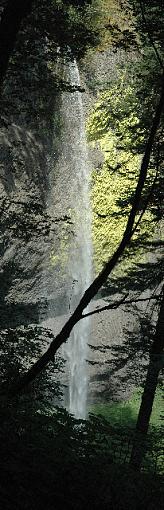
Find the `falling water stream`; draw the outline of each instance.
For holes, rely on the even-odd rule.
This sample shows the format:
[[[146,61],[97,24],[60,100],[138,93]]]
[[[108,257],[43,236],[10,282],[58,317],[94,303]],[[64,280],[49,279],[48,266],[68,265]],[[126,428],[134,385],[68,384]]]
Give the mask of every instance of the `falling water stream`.
[[[54,291],[48,297],[50,301],[49,305],[50,317],[42,321],[56,335],[63,323],[74,310],[79,302],[86,289],[91,284],[92,262],[91,221],[91,210],[89,196],[89,171],[88,156],[85,132],[85,122],[78,66],[76,60],[63,58],[58,48],[57,72],[66,85],[66,90],[62,92],[59,103],[60,119],[59,137],[55,137],[59,143],[54,153],[55,159],[55,195],[53,195],[53,185],[49,200],[50,213],[54,214],[55,206],[55,217],[60,221],[63,216],[69,219],[69,231],[67,240],[61,229],[61,237],[62,247],[54,245],[54,251],[59,249],[59,257],[60,263],[59,280],[63,297],[63,304],[60,300],[60,313],[55,304],[58,300],[55,289],[57,272],[52,273],[52,283],[54,280]],[[64,382],[66,389],[64,397],[64,404],[68,411],[77,418],[86,419],[88,384],[88,366],[87,362],[88,352],[88,344],[90,332],[90,318],[85,318],[78,322],[74,328],[69,338],[62,348],[62,355],[65,359],[66,363]],[[55,243],[59,241],[55,239]]]
[[[82,93],[77,90],[73,92],[65,94],[65,119],[67,130],[67,140],[65,140],[65,156],[70,165],[72,178],[71,193],[71,208],[72,219],[74,226],[74,235],[69,247],[69,255],[68,268],[69,278],[72,284],[68,292],[68,297],[70,313],[74,310],[77,304],[91,280],[92,255],[91,244],[91,213],[89,197],[89,181],[88,183],[89,172],[87,148],[85,134],[85,125],[82,98]],[[69,381],[69,386],[67,407],[72,414],[78,418],[86,418],[87,391],[88,387],[87,354],[87,347],[90,325],[90,318],[82,320],[75,326],[67,343],[64,348],[64,353],[68,363]],[[68,63],[68,76],[71,86],[80,87],[80,80],[78,67],[76,61]]]

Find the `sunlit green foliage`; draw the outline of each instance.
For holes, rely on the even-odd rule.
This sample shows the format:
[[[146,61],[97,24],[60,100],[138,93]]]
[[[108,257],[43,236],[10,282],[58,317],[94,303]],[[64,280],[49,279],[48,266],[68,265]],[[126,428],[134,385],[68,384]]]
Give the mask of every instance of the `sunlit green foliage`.
[[[130,150],[132,153],[135,152],[141,142],[143,143],[144,135],[144,130],[141,128],[140,123],[139,113],[142,108],[137,98],[132,84],[127,84],[127,76],[126,71],[117,82],[108,90],[102,93],[98,99],[93,112],[90,117],[88,123],[88,137],[90,141],[95,140],[100,140],[101,148],[105,153],[110,151],[110,148],[106,147],[106,140],[108,141],[111,135],[114,140],[112,145],[115,145],[115,150],[119,149]]]
[[[92,200],[93,210],[93,240],[95,251],[95,262],[98,269],[108,258],[113,253],[121,239],[126,226],[128,215],[130,210],[139,173],[145,136],[145,132],[140,122],[139,114],[141,107],[134,90],[132,84],[126,84],[126,75],[123,75],[118,84],[112,86],[110,90],[103,92],[99,97],[93,112],[90,117],[87,126],[88,138],[90,142],[98,141],[101,150],[104,156],[104,163],[100,171],[94,170],[93,173]],[[143,241],[147,235],[152,234],[154,228],[153,215],[150,209],[145,212],[140,226],[138,226],[133,237],[134,241],[138,239]],[[155,174],[154,168],[150,168],[146,188],[147,193]],[[139,204],[138,213],[139,215],[142,209],[142,204]],[[141,258],[141,251],[139,251],[137,257]],[[126,266],[129,267],[129,259]],[[133,249],[135,254],[134,244]]]
[[[91,412],[102,416],[109,421],[111,425],[127,426],[127,427],[131,426],[134,427],[137,417],[140,405],[141,398],[142,394],[142,389],[137,388],[130,399],[126,401],[116,402],[111,402],[104,404],[95,404],[89,408]],[[162,389],[159,387],[157,390],[156,395],[153,406],[153,409],[150,422],[151,426],[157,427],[162,426],[163,417],[162,416],[163,394]]]
[[[97,8],[99,11],[99,29],[101,34],[101,38],[99,48],[101,51],[107,48],[111,45],[114,47],[121,47],[126,49],[132,46],[136,46],[138,37],[135,28],[135,22],[133,14],[133,8],[127,0],[123,0],[121,3],[119,0],[97,0]]]

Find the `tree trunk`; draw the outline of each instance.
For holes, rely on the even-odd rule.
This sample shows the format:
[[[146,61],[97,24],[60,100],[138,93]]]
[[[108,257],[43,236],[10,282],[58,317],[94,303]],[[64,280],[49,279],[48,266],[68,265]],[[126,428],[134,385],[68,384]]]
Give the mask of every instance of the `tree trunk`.
[[[0,25],[0,49],[1,47],[0,56],[0,88],[2,85],[5,77],[9,62],[10,57],[14,48],[18,32],[20,28],[23,18],[31,11],[33,0],[8,0],[7,4],[2,14]]]
[[[157,386],[159,373],[162,368],[164,364],[164,288],[162,294],[162,300],[158,317],[154,339],[151,352],[149,365],[146,378],[144,390],[142,397],[141,403],[136,426],[135,442],[134,443],[131,456],[130,464],[134,469],[139,471],[141,467],[143,457],[145,450],[145,442],[149,426],[150,419]]]

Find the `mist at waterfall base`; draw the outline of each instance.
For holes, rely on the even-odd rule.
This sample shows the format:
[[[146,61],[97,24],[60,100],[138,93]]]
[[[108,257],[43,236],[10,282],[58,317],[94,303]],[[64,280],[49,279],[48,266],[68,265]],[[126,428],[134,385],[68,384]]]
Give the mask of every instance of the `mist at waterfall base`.
[[[91,212],[89,198],[89,186],[88,179],[89,175],[88,158],[85,134],[85,125],[82,98],[82,94],[78,90],[63,96],[66,126],[68,135],[68,147],[66,139],[64,152],[73,172],[73,177],[71,193],[72,209],[72,216],[75,230],[71,245],[70,243],[68,268],[69,276],[72,281],[72,286],[69,290],[68,297],[70,313],[74,310],[87,287],[89,286],[91,279],[91,266],[92,262],[91,243]],[[88,382],[87,357],[87,349],[90,326],[90,318],[82,320],[75,326],[67,343],[64,347],[64,355],[68,361],[69,382],[68,401],[66,405],[70,412],[77,418],[86,418],[86,411]],[[75,60],[68,65],[69,80],[72,86],[80,87],[80,79],[78,67]]]

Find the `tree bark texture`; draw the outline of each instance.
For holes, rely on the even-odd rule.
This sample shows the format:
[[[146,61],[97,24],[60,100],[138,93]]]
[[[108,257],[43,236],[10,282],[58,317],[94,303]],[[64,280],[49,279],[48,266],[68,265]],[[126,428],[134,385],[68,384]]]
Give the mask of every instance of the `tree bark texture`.
[[[143,458],[145,451],[145,441],[147,434],[155,396],[155,392],[157,387],[159,374],[164,365],[164,287],[156,328],[156,330],[152,347],[148,369],[143,393],[136,426],[136,431],[134,445],[132,451],[130,463],[132,467],[136,470],[140,470]]]

